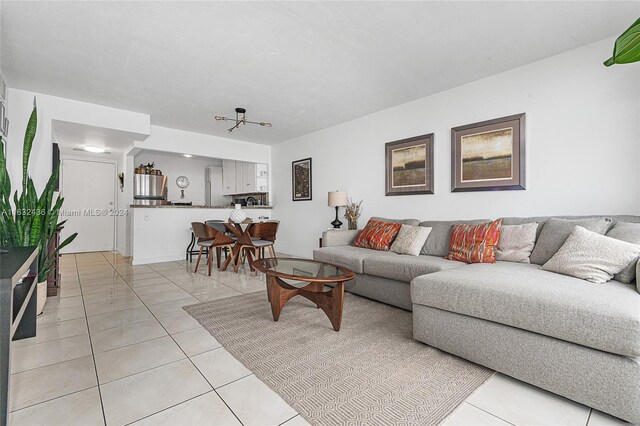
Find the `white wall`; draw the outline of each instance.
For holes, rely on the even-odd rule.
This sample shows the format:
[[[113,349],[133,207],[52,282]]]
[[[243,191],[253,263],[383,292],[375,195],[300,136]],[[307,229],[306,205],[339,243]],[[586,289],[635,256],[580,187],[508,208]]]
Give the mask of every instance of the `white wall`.
[[[119,180],[116,190],[117,206],[118,210],[127,211],[127,213],[116,218],[116,251],[125,256],[131,256],[131,228],[132,220],[131,218],[132,212],[129,206],[132,202],[133,194],[133,185],[132,181],[133,171],[133,155],[127,155],[127,149],[124,154],[119,158],[117,165],[117,173],[123,172],[125,177],[124,188],[120,189]]]
[[[151,126],[151,135],[143,141],[134,143],[137,148],[179,153],[205,157],[271,164],[271,150],[270,146],[224,138],[157,126]]]
[[[149,115],[122,110],[38,93],[10,88],[9,93],[10,105],[8,114],[10,122],[9,136],[7,147],[8,169],[12,182],[12,190],[21,189],[22,149],[25,129],[33,107],[33,100],[36,96],[38,109],[38,127],[31,155],[30,172],[38,193],[42,190],[51,173],[52,153],[52,120],[59,120],[140,134],[141,136],[150,134],[150,119]]]
[[[318,243],[319,236],[333,218],[334,210],[326,205],[327,191],[339,189],[347,191],[354,200],[364,199],[360,227],[372,216],[427,219],[493,218],[503,216],[640,213],[640,180],[638,162],[640,158],[640,64],[604,67],[601,62],[610,56],[614,39],[608,39],[528,65],[273,146],[273,193],[274,215],[282,221],[276,249],[285,253],[309,256]],[[521,191],[450,193],[450,128],[523,112],[526,116],[527,190]],[[435,133],[435,195],[385,197],[384,143],[431,132]],[[291,160],[313,157],[313,201],[291,202]]]
[[[187,158],[179,154],[152,152],[145,151],[136,155],[134,161],[135,165],[151,163],[155,163],[155,167],[161,170],[168,178],[167,186],[168,190],[168,198],[171,201],[184,202],[193,202],[194,205],[205,205],[205,168],[209,165],[221,165],[221,161],[215,159],[195,158]],[[185,189],[185,198],[180,200],[180,189],[176,184],[176,179],[180,176],[186,176],[190,182],[189,187]]]

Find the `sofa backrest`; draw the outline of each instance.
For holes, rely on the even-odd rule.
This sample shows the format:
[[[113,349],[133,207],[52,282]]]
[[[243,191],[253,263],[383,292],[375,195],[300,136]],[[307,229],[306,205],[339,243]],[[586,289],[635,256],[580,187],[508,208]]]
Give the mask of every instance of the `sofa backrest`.
[[[420,222],[418,219],[392,219],[380,217],[371,217],[371,221],[372,220],[391,223],[397,223],[414,226],[418,226]]]
[[[424,221],[419,224],[421,226],[433,228],[421,250],[420,254],[425,255],[429,255],[441,257],[447,256],[449,252],[450,233],[453,225],[458,223],[469,224],[477,224],[489,222],[489,219],[477,219],[473,220],[441,221]]]
[[[473,220],[433,221],[426,221],[420,222],[419,226],[431,227],[432,230],[422,249],[420,254],[442,257],[447,256],[449,251],[450,235],[452,226],[457,223],[468,224],[475,224],[486,223],[493,219],[475,219]],[[515,225],[534,222],[539,224],[537,230],[536,241],[540,234],[545,223],[552,218],[575,219],[604,217],[608,217],[612,219],[612,226],[617,222],[623,222],[640,223],[640,216],[628,215],[586,215],[582,216],[549,216],[527,217],[507,217],[503,218],[503,225]],[[379,220],[387,220],[385,219],[379,218]]]
[[[586,215],[582,216],[549,216],[527,217],[503,217],[503,225],[517,225],[527,223],[538,222],[538,227],[536,233],[536,242],[545,224],[550,218],[569,219],[579,219],[590,218],[607,217],[612,219],[612,226],[617,222],[623,222],[640,223],[640,216],[630,215]]]

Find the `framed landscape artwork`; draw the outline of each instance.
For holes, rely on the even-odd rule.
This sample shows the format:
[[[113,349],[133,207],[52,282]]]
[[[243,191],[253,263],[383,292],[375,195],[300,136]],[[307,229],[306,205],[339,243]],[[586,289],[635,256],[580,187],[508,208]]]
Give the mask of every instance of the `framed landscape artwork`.
[[[392,142],[386,143],[385,148],[385,161],[386,169],[385,196],[399,195],[433,194],[433,143],[434,139],[433,134],[428,134]]]
[[[293,201],[306,201],[312,199],[312,158],[308,158],[292,162],[292,197]]]
[[[500,190],[525,190],[525,185],[525,113],[457,127],[452,129],[452,192]]]

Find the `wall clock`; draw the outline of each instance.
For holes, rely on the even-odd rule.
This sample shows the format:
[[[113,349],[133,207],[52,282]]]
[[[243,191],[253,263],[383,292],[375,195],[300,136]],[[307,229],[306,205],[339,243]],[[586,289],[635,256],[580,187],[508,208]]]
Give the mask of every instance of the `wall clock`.
[[[188,187],[190,182],[189,183],[189,179],[185,176],[180,176],[176,179],[176,183],[179,188],[184,189]]]

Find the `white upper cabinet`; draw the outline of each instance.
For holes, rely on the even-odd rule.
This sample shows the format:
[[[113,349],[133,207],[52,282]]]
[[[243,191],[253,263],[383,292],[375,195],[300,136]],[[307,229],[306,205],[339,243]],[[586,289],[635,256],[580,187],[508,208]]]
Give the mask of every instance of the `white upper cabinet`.
[[[268,192],[268,166],[265,164],[261,164],[229,160],[223,160],[223,191],[224,195],[229,195],[244,194],[260,192]]]
[[[244,162],[242,165],[242,191],[245,193],[251,193],[257,191],[256,179],[257,175],[257,169],[255,163],[251,163]]]
[[[223,160],[223,195],[231,195],[236,194],[236,161],[232,160]]]

